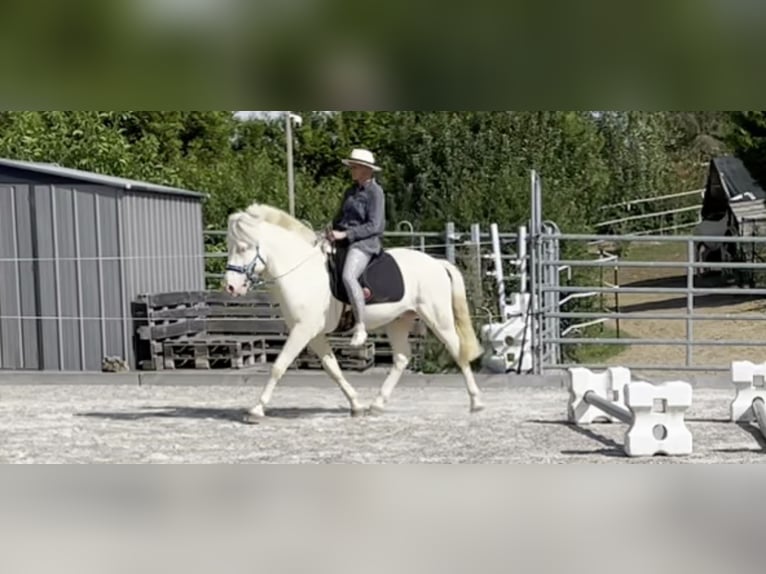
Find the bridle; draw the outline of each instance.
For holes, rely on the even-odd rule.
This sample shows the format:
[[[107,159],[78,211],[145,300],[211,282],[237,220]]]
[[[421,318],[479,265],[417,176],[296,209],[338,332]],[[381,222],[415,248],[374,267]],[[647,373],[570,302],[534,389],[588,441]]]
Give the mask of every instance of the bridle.
[[[260,250],[260,246],[256,244],[256,253],[252,260],[247,265],[242,266],[227,264],[226,271],[229,271],[245,275],[246,279],[254,286],[259,286],[265,283],[265,281],[259,278],[254,271],[256,264],[260,261],[265,267],[266,261],[261,255]]]
[[[267,281],[257,276],[254,271],[256,265],[259,261],[266,267],[266,262],[260,252],[260,247],[257,243],[255,247],[256,252],[251,262],[244,266],[227,264],[226,270],[244,275],[252,287],[258,287],[283,277],[296,270],[314,256],[317,252],[324,255],[322,248],[318,250],[312,250],[311,254],[302,260],[297,264],[284,273],[274,277]],[[318,234],[317,238],[314,244],[315,249],[319,245],[322,240],[322,236]]]

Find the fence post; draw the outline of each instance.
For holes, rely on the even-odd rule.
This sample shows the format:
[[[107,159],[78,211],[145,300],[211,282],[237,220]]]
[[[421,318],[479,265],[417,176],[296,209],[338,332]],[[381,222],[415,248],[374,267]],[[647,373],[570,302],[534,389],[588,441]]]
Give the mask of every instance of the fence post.
[[[482,269],[481,246],[480,224],[471,224],[470,230],[471,238],[471,242],[474,248],[476,271],[479,289],[481,289],[482,281]]]
[[[445,234],[446,258],[450,263],[455,264],[455,244],[454,246],[455,227],[454,222],[446,222],[445,230]]]
[[[619,280],[619,266],[615,265],[613,269],[613,285],[618,288],[620,287]],[[616,313],[620,313],[620,308],[619,291],[617,288],[614,292],[614,305]],[[619,316],[616,320],[616,338],[620,339],[620,319]]]
[[[498,310],[502,321],[506,321],[506,304],[505,287],[501,248],[500,243],[498,225],[493,222],[490,227],[490,231],[493,254],[498,297]]]
[[[604,292],[599,293],[599,311],[604,312],[606,308],[605,302],[606,296]],[[604,277],[605,273],[605,269],[603,266],[599,266],[600,282],[600,287],[604,287],[605,279]],[[606,255],[603,245],[599,245],[598,251],[599,259],[605,259]],[[604,323],[601,324],[601,332],[605,331],[604,330]]]
[[[550,334],[550,338],[558,340],[560,336],[560,319],[548,315],[558,313],[560,309],[560,293],[558,289],[560,285],[560,273],[558,264],[551,266],[547,266],[548,272],[542,275],[547,278],[545,282],[556,289],[547,293],[543,315],[545,317],[546,331]],[[560,243],[558,237],[560,231],[557,225],[551,222],[545,222],[543,226],[543,231],[547,236],[544,241],[546,255],[545,262],[560,261]],[[550,365],[556,365],[560,363],[561,349],[560,343],[548,343]]]
[[[542,191],[540,181],[536,170],[531,170],[530,176],[531,184],[531,220],[530,224],[531,282],[532,287],[531,306],[531,312],[532,322],[531,326],[532,340],[533,374],[542,374],[543,370],[542,350],[543,342],[543,334],[541,326],[540,306],[544,287],[542,276],[540,236],[542,224],[542,204],[541,197]]]
[[[410,248],[414,248],[415,244],[415,239],[414,228],[411,222],[407,220],[401,220],[397,225],[397,231],[402,231],[404,227],[407,227],[407,231],[409,232],[410,236]]]
[[[686,367],[692,366],[693,322],[692,318],[694,305],[694,295],[692,291],[694,287],[694,273],[695,269],[692,265],[695,259],[694,239],[689,239],[687,243],[688,259],[689,264],[687,267],[687,308],[686,331]]]
[[[519,263],[519,273],[520,277],[519,282],[519,291],[522,293],[527,293],[528,289],[528,274],[529,270],[528,261],[528,238],[527,227],[522,225],[518,228],[517,249],[517,255]]]

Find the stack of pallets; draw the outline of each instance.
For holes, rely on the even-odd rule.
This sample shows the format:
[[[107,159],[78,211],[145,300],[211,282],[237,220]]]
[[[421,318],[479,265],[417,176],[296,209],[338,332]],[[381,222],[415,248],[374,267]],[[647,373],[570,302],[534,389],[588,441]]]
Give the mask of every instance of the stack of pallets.
[[[336,358],[342,369],[363,371],[373,366],[375,362],[376,348],[375,343],[369,339],[362,347],[356,348],[349,347],[350,338],[346,337],[328,337],[329,341],[333,349]],[[322,368],[321,361],[318,356],[308,349],[298,357],[293,366],[299,368],[318,369]]]
[[[208,369],[213,368],[240,368],[267,361],[267,346],[276,344],[274,334],[284,341],[287,329],[276,308],[269,300],[267,294],[258,292],[235,298],[223,292],[183,292],[141,295],[131,304],[135,331],[134,344],[138,369],[151,370],[186,368]]]
[[[244,296],[234,297],[219,291],[201,291],[141,295],[131,304],[135,330],[134,341],[137,368],[142,370],[240,368],[273,362],[281,351],[288,334],[288,330],[277,305],[273,304],[268,293],[264,291],[251,292]],[[349,346],[350,336],[333,336],[329,338],[341,368],[362,371],[375,365],[391,363],[391,350],[387,338],[382,334],[372,334],[364,346],[355,350]],[[290,368],[321,369],[321,360],[309,349],[305,349]],[[423,338],[416,330],[411,337],[414,358],[409,368],[417,368],[422,351]]]
[[[193,368],[197,369],[230,368],[235,369],[255,365],[264,360],[264,342],[261,337],[241,336],[199,336],[167,340],[163,342],[163,365],[165,369],[176,369]]]

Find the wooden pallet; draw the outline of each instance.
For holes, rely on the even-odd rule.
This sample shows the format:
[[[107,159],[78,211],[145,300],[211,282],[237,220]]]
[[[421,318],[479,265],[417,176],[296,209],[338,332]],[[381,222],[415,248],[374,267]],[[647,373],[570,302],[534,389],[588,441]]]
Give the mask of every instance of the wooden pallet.
[[[142,353],[140,357],[137,355],[136,363],[139,370],[164,370],[164,358],[163,343],[160,341],[140,341]],[[136,349],[138,353],[139,346],[137,343]]]
[[[216,335],[220,338],[242,337],[258,337],[262,335],[286,336],[287,328],[280,314],[278,306],[273,304],[269,294],[263,291],[256,291],[240,297],[234,297],[226,293],[213,291],[181,292],[141,295],[132,304],[132,315],[134,319],[134,347],[138,368],[145,370],[160,370],[164,368],[180,368],[181,364],[193,369],[193,361],[174,357],[174,352],[166,359],[164,343]],[[201,365],[205,362],[204,353],[200,351]],[[226,363],[222,358],[216,357],[215,363]]]
[[[351,348],[348,340],[334,337],[330,337],[330,342],[339,365],[343,369],[363,371],[373,366],[375,361],[375,344],[369,340],[360,348]],[[319,357],[309,349],[306,349],[295,362],[299,368],[322,369],[321,361]]]
[[[263,351],[263,341],[262,337],[240,336],[221,337],[213,336],[202,336],[191,338],[183,338],[165,341],[163,345],[163,365],[165,369],[181,369],[185,368],[204,369],[224,368],[237,369],[255,365],[261,362],[265,362],[265,355]]]
[[[391,365],[393,362],[393,351],[387,339],[383,338],[374,340],[375,348],[375,366]],[[408,369],[413,370],[419,370],[423,363],[424,353],[425,347],[423,339],[410,337],[411,357],[408,365]]]
[[[334,337],[327,338],[342,369],[365,370],[375,364],[375,343],[369,340],[363,347],[358,349],[349,347],[350,338]],[[306,347],[290,366],[289,369],[322,369],[321,361],[310,348]],[[264,338],[264,353],[267,362],[272,363],[279,355],[287,336],[267,335]]]
[[[259,360],[273,362],[281,351],[289,333],[278,306],[273,303],[269,294],[264,291],[256,291],[236,298],[219,291],[199,291],[140,295],[132,304],[135,331],[134,340],[137,367],[143,370],[160,370],[166,368],[214,368],[229,361],[233,368],[241,368],[239,359],[227,359],[220,353],[202,349],[193,352],[189,349],[182,351],[190,340],[208,338],[235,340],[242,338],[261,338]],[[389,341],[384,333],[371,333],[369,341],[373,346],[360,355],[346,352],[351,334],[330,336],[330,339],[342,368],[363,370],[371,366],[391,364],[392,354]],[[417,321],[410,339],[413,353],[410,368],[417,369],[422,362],[424,346],[423,324]],[[322,368],[319,361],[308,348],[296,360],[290,368]],[[166,343],[169,350],[166,356]]]
[[[345,357],[337,357],[340,368],[343,370],[364,371],[374,366],[374,358],[359,358],[357,359]],[[300,357],[295,363],[293,368],[317,370],[323,369],[321,362],[314,354]]]
[[[169,297],[174,294],[144,295],[132,303],[132,312],[138,337],[143,340],[160,340],[185,336],[201,333],[241,333],[245,334],[282,333],[286,332],[286,326],[277,306],[271,303],[266,294],[257,292],[243,297],[234,297],[218,293],[207,294],[203,297],[196,293],[190,293],[187,301],[180,300],[180,296]]]

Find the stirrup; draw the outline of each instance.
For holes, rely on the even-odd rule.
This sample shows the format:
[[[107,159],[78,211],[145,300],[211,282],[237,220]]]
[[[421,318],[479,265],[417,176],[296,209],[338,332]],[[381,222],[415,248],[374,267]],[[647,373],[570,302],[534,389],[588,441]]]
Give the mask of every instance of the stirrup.
[[[366,342],[367,338],[367,332],[365,327],[363,326],[360,327],[356,326],[349,346],[356,347],[360,347]]]

